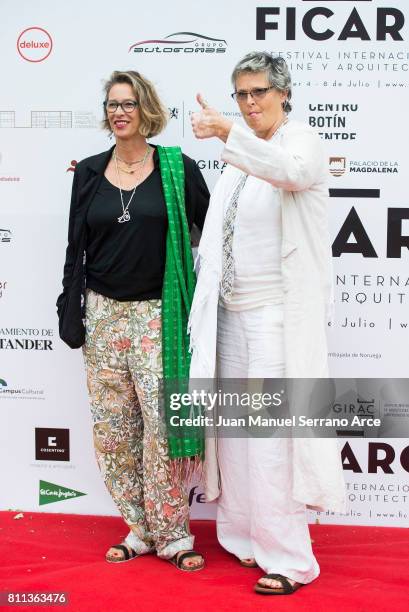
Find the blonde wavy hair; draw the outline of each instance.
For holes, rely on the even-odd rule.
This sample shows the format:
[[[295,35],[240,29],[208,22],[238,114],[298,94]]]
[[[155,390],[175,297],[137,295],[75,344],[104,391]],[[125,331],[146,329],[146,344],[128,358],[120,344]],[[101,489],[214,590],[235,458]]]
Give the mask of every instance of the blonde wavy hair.
[[[131,86],[136,99],[139,103],[140,125],[139,130],[140,134],[146,138],[154,137],[165,129],[168,119],[168,112],[161,102],[157,93],[152,83],[139,73],[132,70],[126,71],[114,71],[104,85],[105,101],[107,101],[109,92],[114,85],[120,83],[126,83]],[[110,132],[111,130],[107,116],[107,113],[104,105],[104,118],[102,123],[102,127]]]

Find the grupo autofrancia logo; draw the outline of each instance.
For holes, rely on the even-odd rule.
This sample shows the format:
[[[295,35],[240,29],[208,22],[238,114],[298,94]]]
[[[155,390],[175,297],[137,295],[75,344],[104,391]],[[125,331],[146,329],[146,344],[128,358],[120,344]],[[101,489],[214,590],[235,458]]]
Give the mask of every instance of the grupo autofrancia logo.
[[[18,53],[24,60],[35,63],[41,62],[48,58],[51,53],[53,46],[53,42],[49,33],[44,29],[37,26],[27,28],[18,35],[17,46]]]
[[[202,54],[210,54],[225,53],[227,46],[226,40],[216,38],[193,32],[177,32],[168,35],[163,38],[157,38],[138,41],[129,47],[129,52],[136,53],[166,53],[175,54],[179,53]]]

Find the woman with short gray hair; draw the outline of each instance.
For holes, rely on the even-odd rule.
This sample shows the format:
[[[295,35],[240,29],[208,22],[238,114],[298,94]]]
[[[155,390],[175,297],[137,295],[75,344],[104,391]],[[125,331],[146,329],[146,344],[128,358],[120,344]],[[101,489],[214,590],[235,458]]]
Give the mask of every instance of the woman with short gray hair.
[[[200,271],[190,317],[191,341],[193,349],[190,378],[214,378],[216,370],[218,378],[246,379],[327,377],[326,315],[331,303],[331,257],[327,218],[328,192],[326,184],[326,160],[319,136],[307,125],[290,119],[291,79],[285,59],[262,52],[254,52],[245,56],[234,68],[232,79],[234,90],[232,94],[249,129],[229,120],[208,105],[200,94],[196,97],[203,110],[192,117],[193,130],[197,138],[217,137],[225,143],[221,159],[228,164],[213,191],[199,249]],[[312,551],[307,522],[306,506],[343,512],[345,497],[341,460],[335,439],[245,438],[218,438],[213,445],[209,439],[206,449],[206,492],[208,500],[218,499],[217,530],[219,542],[246,567],[260,567],[266,574],[255,584],[255,592],[265,594],[289,594],[318,577],[319,567]]]

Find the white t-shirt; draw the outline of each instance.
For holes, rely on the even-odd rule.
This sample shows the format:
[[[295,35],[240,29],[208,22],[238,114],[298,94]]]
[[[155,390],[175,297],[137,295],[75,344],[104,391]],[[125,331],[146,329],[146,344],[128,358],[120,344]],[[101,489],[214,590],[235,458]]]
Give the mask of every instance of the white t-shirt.
[[[230,302],[226,302],[220,297],[221,305],[230,310],[245,310],[256,307],[271,304],[281,304],[283,300],[283,292],[281,270],[281,244],[282,240],[281,219],[281,207],[278,189],[267,182],[249,175],[239,196],[233,238],[234,277],[233,292]]]

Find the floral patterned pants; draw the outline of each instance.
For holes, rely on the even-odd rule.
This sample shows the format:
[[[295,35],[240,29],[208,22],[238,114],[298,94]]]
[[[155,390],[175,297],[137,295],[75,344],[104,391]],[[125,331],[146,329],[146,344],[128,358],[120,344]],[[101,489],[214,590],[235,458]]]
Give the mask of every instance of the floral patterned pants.
[[[86,300],[86,340],[84,348],[88,387],[93,421],[93,433],[96,458],[106,486],[131,532],[126,540],[139,555],[156,550],[159,557],[169,559],[179,551],[193,549],[193,538],[189,531],[187,493],[183,484],[175,481],[171,473],[165,425],[159,414],[159,383],[162,376],[161,341],[161,300],[122,302],[100,295],[88,288]]]

